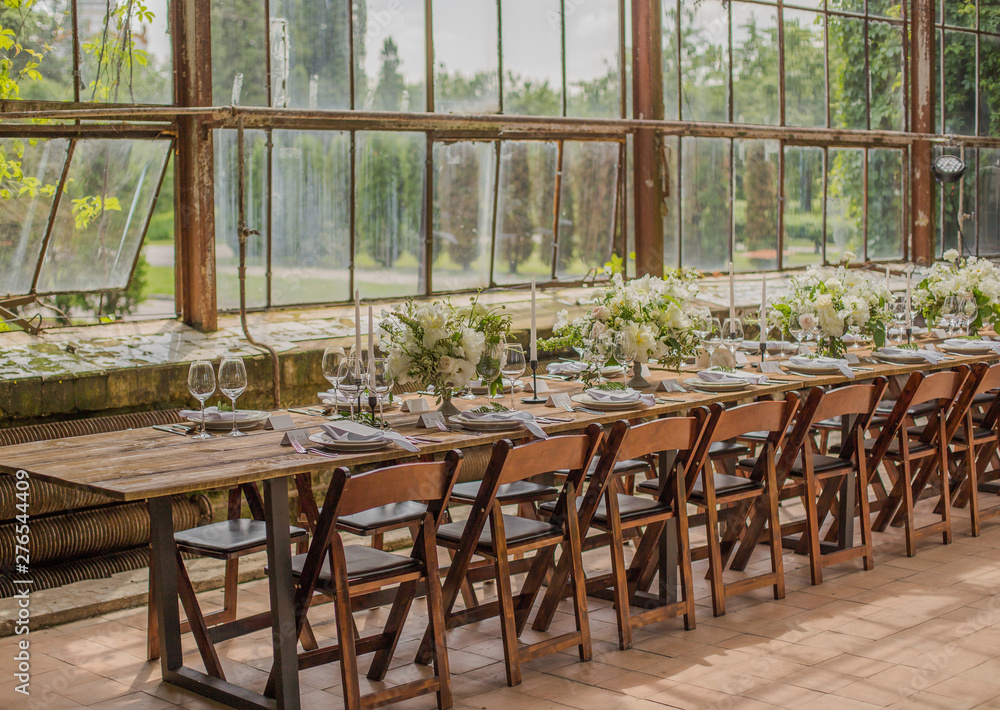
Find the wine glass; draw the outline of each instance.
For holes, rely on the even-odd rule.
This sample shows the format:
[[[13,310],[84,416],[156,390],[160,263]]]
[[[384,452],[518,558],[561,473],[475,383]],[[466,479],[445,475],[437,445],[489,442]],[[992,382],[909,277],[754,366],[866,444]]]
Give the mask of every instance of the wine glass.
[[[233,429],[227,436],[234,437],[249,436],[246,432],[239,431],[237,424],[238,412],[236,405],[236,399],[247,390],[248,383],[245,365],[241,357],[235,356],[229,356],[222,359],[219,367],[218,382],[220,391],[232,401]]]
[[[504,346],[503,341],[486,345],[478,363],[476,368],[482,384],[487,390],[487,399],[491,397],[490,393],[491,385],[500,374],[500,364]],[[501,394],[497,394],[496,397],[501,397]]]
[[[801,344],[805,341],[807,330],[800,325],[798,316],[792,315],[788,321],[788,326],[789,334],[797,344]]]
[[[947,330],[948,337],[952,337],[954,333],[954,329],[956,325],[956,319],[959,309],[959,296],[951,295],[945,298],[941,312],[941,318]]]
[[[510,381],[511,403],[511,409],[515,410],[514,397],[514,383],[525,371],[527,363],[524,351],[520,344],[514,343],[505,345],[502,354],[500,362],[500,371],[502,375]]]
[[[711,366],[712,360],[714,353],[722,343],[722,327],[719,319],[714,317],[709,317],[707,321],[706,328],[702,337],[700,338],[701,344],[708,354],[709,358],[709,366]]]
[[[905,329],[908,322],[909,314],[906,305],[905,299],[901,298],[896,300],[893,305],[892,318],[894,326],[897,331],[897,336],[901,344],[905,342]]]
[[[584,354],[584,358],[592,367],[596,375],[596,384],[604,383],[603,370],[607,363],[609,356],[607,350],[606,344],[601,338],[595,338],[585,342],[586,348]]]
[[[338,378],[338,407],[340,402],[339,393],[343,393],[345,398],[349,401],[351,419],[354,420],[355,416],[354,411],[355,403],[360,397],[365,388],[365,372],[361,370],[361,366],[356,358],[344,358],[340,364]]]
[[[324,350],[322,357],[322,370],[324,378],[328,381],[334,391],[335,397],[335,409],[336,407],[336,402],[339,401],[339,372],[340,362],[343,357],[341,349],[337,348],[329,347]]]
[[[723,324],[722,329],[722,344],[733,353],[735,360],[735,353],[742,344],[744,339],[744,332],[742,320],[738,318],[727,318]]]
[[[375,358],[370,365],[368,376],[369,386],[378,398],[379,412],[379,418],[384,429],[385,424],[383,418],[383,404],[394,384],[394,379],[391,374],[388,365],[388,360],[385,358]]]
[[[201,424],[199,432],[191,438],[202,440],[216,438],[205,430],[205,403],[216,390],[216,381],[214,368],[211,362],[202,360],[192,362],[189,368],[188,379],[188,390],[201,404]]]
[[[622,331],[615,335],[612,352],[612,358],[622,366],[624,370],[623,375],[623,382],[627,384],[629,371],[637,357],[637,345],[635,337],[630,332]]]
[[[971,323],[975,320],[978,305],[974,297],[969,295],[958,296],[958,324],[962,331],[961,336],[968,336]]]

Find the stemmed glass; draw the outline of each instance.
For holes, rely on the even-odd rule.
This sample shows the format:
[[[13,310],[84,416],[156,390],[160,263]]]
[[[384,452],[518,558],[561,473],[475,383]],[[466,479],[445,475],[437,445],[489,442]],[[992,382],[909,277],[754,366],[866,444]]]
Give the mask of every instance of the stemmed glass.
[[[339,378],[340,362],[342,358],[342,351],[338,348],[329,347],[324,350],[322,357],[322,370],[324,378],[328,381],[334,391],[334,410],[336,410],[339,402]]]
[[[714,353],[722,343],[722,327],[718,318],[708,317],[705,323],[705,326],[700,337],[701,344],[708,354],[708,359],[709,367],[711,366]]]
[[[959,297],[952,295],[945,298],[941,312],[941,317],[943,322],[947,329],[948,337],[953,336],[955,327],[957,325],[956,321],[959,310]]]
[[[731,319],[727,318],[723,324],[722,329],[722,344],[733,353],[735,362],[735,353],[742,344],[744,339],[744,332],[742,320],[738,318]]]
[[[793,315],[789,319],[788,324],[789,334],[798,345],[804,343],[807,336],[807,330],[800,325],[798,317]]]
[[[961,336],[969,336],[969,328],[975,317],[978,306],[974,297],[969,295],[965,295],[958,297],[958,326],[962,329]]]
[[[593,368],[596,374],[596,383],[600,384],[604,382],[603,372],[608,360],[608,354],[606,344],[599,338],[595,338],[589,341],[585,341],[586,347],[584,354],[584,358]]]
[[[339,405],[339,393],[342,392],[349,401],[351,420],[355,419],[354,409],[356,400],[360,397],[365,388],[366,373],[361,369],[361,365],[356,358],[344,358],[340,364],[338,379],[338,407]]]
[[[388,360],[385,358],[376,358],[371,364],[368,375],[370,388],[375,394],[378,399],[379,411],[379,418],[384,429],[383,410],[383,402],[392,388],[394,380],[390,373],[388,366]]]
[[[905,299],[899,298],[893,305],[893,310],[892,315],[893,323],[897,331],[897,336],[901,345],[905,342],[905,329],[908,322],[909,314],[906,307]]]
[[[492,384],[500,373],[500,364],[504,346],[503,341],[491,344],[487,344],[477,365],[477,372],[483,385],[487,390],[487,398],[491,398],[490,389]],[[501,397],[501,394],[497,394],[496,397]]]
[[[527,363],[524,351],[520,344],[514,343],[505,345],[502,354],[500,362],[500,371],[503,376],[510,380],[511,404],[511,409],[515,410],[514,397],[514,383],[525,371]]]
[[[202,440],[216,438],[211,434],[205,430],[205,403],[216,390],[216,381],[214,367],[210,361],[193,361],[189,367],[188,380],[188,387],[190,394],[199,401],[201,406],[201,424],[199,432],[191,438]]]
[[[617,333],[614,340],[612,352],[612,358],[622,366],[624,370],[623,375],[623,382],[627,385],[629,372],[637,356],[637,344],[634,336],[628,332],[623,331]]]
[[[248,383],[245,365],[241,357],[236,356],[224,357],[219,366],[218,382],[220,391],[232,401],[233,429],[227,436],[234,437],[249,436],[246,432],[239,431],[237,423],[238,417],[238,411],[236,405],[236,399],[246,391]]]

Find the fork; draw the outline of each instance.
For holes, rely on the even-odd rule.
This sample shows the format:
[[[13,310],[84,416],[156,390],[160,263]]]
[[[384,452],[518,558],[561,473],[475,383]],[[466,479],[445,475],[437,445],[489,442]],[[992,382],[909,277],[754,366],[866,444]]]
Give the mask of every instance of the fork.
[[[305,454],[309,453],[319,455],[330,458],[336,458],[339,454],[324,452],[314,448],[310,448],[308,449],[302,445],[299,441],[292,439],[291,444],[295,451],[300,454]]]

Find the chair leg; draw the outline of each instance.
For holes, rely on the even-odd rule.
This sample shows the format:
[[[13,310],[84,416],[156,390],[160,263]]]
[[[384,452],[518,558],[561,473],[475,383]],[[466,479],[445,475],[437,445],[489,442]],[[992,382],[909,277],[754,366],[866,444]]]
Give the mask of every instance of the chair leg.
[[[807,470],[805,474],[806,493],[804,501],[807,524],[805,535],[807,539],[809,560],[810,564],[811,581],[814,586],[821,584],[823,575],[822,566],[817,505],[817,492],[816,479],[812,472]],[[831,481],[826,485],[834,485]]]
[[[575,506],[571,502],[567,514],[566,524],[568,536],[568,542],[564,544],[564,549],[570,556],[576,630],[580,635],[579,656],[581,663],[592,659],[592,650],[587,603],[586,579],[582,561],[582,546],[578,519]],[[573,486],[569,485],[569,500],[573,501]]]
[[[239,558],[226,559],[225,565],[224,586],[224,621],[229,622],[234,621],[237,617],[237,605],[239,573]]]
[[[334,568],[333,572],[336,595],[334,600],[336,625],[340,650],[340,660],[344,705],[347,710],[361,710],[361,696],[355,640],[355,625],[351,605],[346,571],[338,563]],[[334,535],[335,559],[343,560],[343,544]]]
[[[210,640],[204,618],[197,601],[194,590],[179,551],[176,555],[177,566],[178,595],[186,613],[191,630],[206,668],[207,673],[221,680],[226,680],[214,643]]]
[[[434,646],[434,670],[438,683],[437,698],[439,710],[448,710],[453,704],[449,661],[447,652],[446,633],[441,582],[437,570],[438,566],[436,548],[433,538],[428,538],[424,543],[426,568],[430,571],[426,580],[428,614],[429,626],[432,634]]]
[[[718,513],[713,499],[707,506],[705,511],[707,540],[709,555],[709,575],[711,586],[714,617],[725,615],[725,594],[720,543],[718,536]]]
[[[521,684],[521,675],[518,642],[516,631],[515,616],[510,576],[510,568],[505,544],[498,539],[496,552],[497,556],[494,562],[496,577],[498,601],[500,608],[500,616],[507,680],[509,686],[515,686]]]
[[[970,439],[965,452],[965,460],[966,474],[965,483],[967,487],[970,512],[971,535],[975,537],[980,536],[981,530],[978,495],[979,477],[975,448]]]
[[[944,441],[943,426],[939,438],[939,454],[937,466],[940,478],[940,499],[942,507],[941,515],[944,526],[942,533],[943,544],[950,544],[952,540],[951,511],[950,474],[948,464],[947,442]]]
[[[785,582],[783,572],[783,550],[781,536],[778,495],[775,466],[772,458],[766,470],[766,490],[765,495],[767,500],[769,512],[769,520],[768,525],[770,538],[771,556],[771,566],[772,572],[775,576],[775,582],[773,586],[774,598],[778,600],[785,598]]]
[[[862,544],[864,548],[863,565],[865,570],[871,570],[875,567],[873,554],[872,531],[870,512],[870,504],[868,496],[868,474],[866,466],[860,465],[856,474],[857,498],[859,509],[859,521],[861,529]]]
[[[910,464],[909,460],[904,460],[899,468],[902,500],[902,512],[904,517],[906,548],[907,556],[911,557],[915,556],[915,533],[914,508]]]
[[[672,522],[677,526],[676,535],[678,550],[678,560],[682,599],[685,603],[684,624],[686,630],[693,630],[696,626],[695,599],[693,585],[693,578],[688,523],[686,513],[683,508],[685,504],[681,503],[679,507],[681,508],[680,514]]]
[[[628,583],[626,574],[621,530],[617,521],[611,521],[610,527],[611,537],[610,546],[616,616],[618,625],[619,644],[620,650],[626,650],[632,647],[632,640]]]
[[[388,670],[410,609],[416,588],[416,581],[410,581],[400,585],[396,592],[395,598],[389,612],[377,650],[374,655],[367,677],[373,681],[383,681]]]

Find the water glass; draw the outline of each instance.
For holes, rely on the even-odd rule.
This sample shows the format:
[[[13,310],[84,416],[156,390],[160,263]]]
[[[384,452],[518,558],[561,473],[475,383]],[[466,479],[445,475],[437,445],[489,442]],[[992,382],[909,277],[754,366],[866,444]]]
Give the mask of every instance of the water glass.
[[[949,337],[954,335],[954,330],[957,325],[957,319],[960,307],[959,302],[959,296],[952,295],[945,298],[941,312],[941,319],[944,326],[946,327]]]
[[[892,317],[894,326],[897,331],[897,335],[900,343],[905,342],[905,330],[909,320],[909,313],[906,306],[905,299],[898,299],[893,305]]]
[[[371,364],[368,375],[368,381],[371,391],[373,391],[378,399],[379,411],[379,417],[382,421],[383,413],[383,405],[392,389],[394,383],[394,379],[391,374],[388,365],[388,360],[385,358],[376,358]],[[384,429],[385,424],[383,420],[382,425]]]
[[[246,391],[248,385],[246,369],[242,358],[236,356],[224,357],[219,366],[218,382],[220,391],[232,401],[233,426],[232,430],[228,436],[235,437],[248,436],[246,432],[239,431],[237,424],[238,412],[236,405],[236,399]]]
[[[522,347],[519,343],[505,345],[502,354],[500,362],[500,371],[503,377],[510,381],[511,409],[515,409],[514,398],[514,385],[518,377],[522,375],[526,369],[527,361]]]
[[[702,348],[708,353],[709,359],[709,365],[711,365],[711,361],[715,351],[722,343],[722,326],[718,318],[710,317],[709,316],[704,333],[700,338]]]
[[[743,342],[744,338],[744,330],[742,321],[738,318],[727,318],[723,324],[722,329],[722,342],[734,355]]]
[[[360,399],[365,389],[366,373],[361,367],[361,363],[356,358],[344,358],[340,364],[338,378],[338,408],[340,401],[339,395],[343,394],[350,404],[350,414],[352,421],[355,417],[355,401],[360,406]]]
[[[497,342],[499,343],[487,344],[476,367],[478,375],[482,384],[487,390],[487,397],[489,398],[489,390],[492,384],[500,374],[500,364],[504,346],[504,342]],[[497,398],[503,395],[497,394]]]
[[[612,358],[622,366],[624,370],[623,374],[624,382],[628,382],[628,374],[637,356],[637,345],[635,337],[630,332],[619,332],[615,336],[612,352]]]
[[[199,432],[191,438],[202,440],[215,437],[205,430],[205,403],[216,390],[216,381],[214,367],[210,361],[195,361],[190,364],[188,376],[188,387],[190,394],[200,402],[201,410],[201,424]]]

